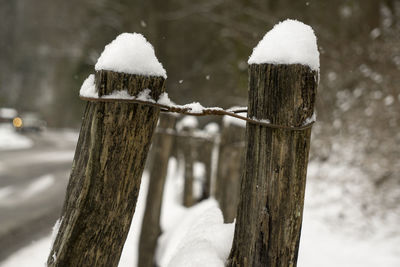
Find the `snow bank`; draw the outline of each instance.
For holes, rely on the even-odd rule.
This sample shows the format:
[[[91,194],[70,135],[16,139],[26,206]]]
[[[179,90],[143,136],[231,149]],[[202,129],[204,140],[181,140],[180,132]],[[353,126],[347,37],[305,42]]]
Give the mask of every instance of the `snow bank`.
[[[14,186],[7,186],[5,187],[1,187],[0,190],[0,201],[4,202],[4,199],[6,199],[12,194],[16,191],[15,190]]]
[[[350,216],[354,213],[357,202],[353,199],[343,202],[347,195],[335,190],[332,183],[326,184],[326,191],[317,183],[335,179],[336,187],[340,186],[336,180],[349,180],[349,176],[357,179],[351,187],[346,186],[347,190],[354,190],[358,192],[364,190],[362,184],[367,182],[366,177],[347,166],[330,165],[330,167],[319,166],[321,162],[311,162],[309,168],[299,256],[298,267],[362,267],[373,267],[377,266],[394,267],[400,266],[400,239],[395,230],[392,235],[385,235],[372,238],[367,235],[360,238],[345,231],[346,225],[338,223],[336,228],[329,227],[329,221],[333,221],[331,216],[324,220],[326,214],[338,211],[335,206],[339,205],[350,212],[345,216]],[[224,262],[227,258],[231,247],[234,228],[234,224],[223,224],[223,219],[216,202],[212,199],[200,203],[188,209],[180,204],[183,185],[183,167],[178,168],[176,159],[171,158],[168,167],[168,174],[163,198],[161,220],[163,235],[159,238],[156,259],[160,267],[224,266]],[[143,177],[135,214],[119,265],[121,267],[136,267],[138,243],[148,183],[148,175],[146,171]],[[34,267],[43,266],[50,250],[51,238],[49,236],[17,252],[0,264],[3,267],[27,266]],[[387,225],[380,223],[378,230],[383,230]],[[355,223],[362,221],[362,217],[355,217]],[[366,221],[369,225],[372,221]]]
[[[55,183],[55,179],[54,175],[50,174],[46,174],[46,175],[41,176],[32,182],[24,189],[22,194],[21,195],[21,199],[26,199],[30,198],[35,195],[39,194],[49,188]]]
[[[122,33],[114,40],[110,44],[106,45],[104,50],[98,60],[95,66],[95,71],[104,70],[108,70],[118,72],[122,72],[130,74],[135,74],[147,76],[159,76],[165,78],[167,78],[166,72],[162,65],[158,60],[155,54],[153,46],[147,41],[143,35],[136,33]]]
[[[148,188],[149,182],[149,173],[146,171],[143,172],[142,179],[140,189],[136,206],[134,215],[131,224],[130,228],[121,256],[118,267],[132,267],[137,266],[138,258],[138,247],[141,230],[143,217],[145,209]]]
[[[224,263],[218,256],[215,250],[208,241],[203,240],[199,240],[188,244],[179,250],[179,251],[173,258],[167,266],[168,267],[201,267],[205,266],[210,267],[223,267]]]
[[[25,149],[30,147],[33,145],[33,141],[27,137],[24,136],[16,132],[15,131],[11,124],[0,124],[0,151],[4,150]]]
[[[305,24],[296,20],[288,19],[275,25],[263,38],[253,50],[253,52],[248,61],[248,64],[261,64],[265,63],[274,64],[300,64],[309,66],[312,70],[319,71],[320,64],[319,59],[319,54],[317,44],[317,39],[312,28]]]
[[[349,234],[342,232],[334,231],[328,226],[328,222],[317,217],[322,214],[315,214],[315,208],[311,208],[309,203],[315,195],[308,190],[309,186],[307,185],[306,190],[305,211],[304,209],[301,238],[299,250],[298,267],[315,267],[319,266],[330,267],[369,267],[380,266],[391,267],[400,266],[400,239],[394,235],[391,237],[385,236],[383,237],[369,238],[367,232],[363,238],[357,238]],[[320,209],[326,212],[333,212],[332,207],[328,204],[322,204]],[[341,230],[345,225],[340,225]],[[318,193],[322,195],[326,192]],[[381,225],[382,228],[386,226]]]
[[[18,114],[18,113],[15,109],[11,108],[0,108],[0,118],[4,118],[11,119],[15,118]]]
[[[27,246],[19,250],[13,254],[4,261],[0,263],[0,267],[18,267],[22,266],[39,267],[47,266],[46,261],[47,261],[47,257],[51,248],[51,243],[50,236],[33,242]]]
[[[0,207],[12,208],[18,206],[20,203],[28,201],[34,196],[41,194],[46,190],[51,188],[56,182],[54,175],[51,174],[47,174],[34,179],[33,181],[27,184],[22,184],[22,186],[17,187],[11,186],[7,186],[0,189]]]
[[[224,267],[224,263],[229,254],[233,238],[234,228],[234,224],[224,224],[222,214],[215,199],[209,199],[198,204],[187,210],[174,229],[171,230],[173,234],[166,232],[159,238],[159,248],[164,252],[157,255],[157,262],[160,266],[175,267],[200,267],[205,266],[214,267]]]

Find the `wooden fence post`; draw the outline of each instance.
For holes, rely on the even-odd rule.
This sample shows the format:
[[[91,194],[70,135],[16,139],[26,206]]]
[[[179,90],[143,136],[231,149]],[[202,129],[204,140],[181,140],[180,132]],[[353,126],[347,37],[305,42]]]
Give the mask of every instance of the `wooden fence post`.
[[[200,151],[198,151],[199,156],[198,160],[204,164],[205,171],[204,175],[204,179],[202,182],[202,189],[201,194],[199,199],[197,199],[197,203],[210,197],[211,183],[211,164],[212,166],[211,158],[213,146],[214,145],[213,140],[209,139],[204,139],[202,140],[198,140],[198,146]]]
[[[197,146],[199,149],[198,153],[199,155],[198,160],[203,162],[205,170],[204,176],[204,180],[202,184],[202,189],[200,198],[197,201],[199,202],[209,198],[211,194],[211,178],[213,169],[212,158],[212,153],[217,139],[219,135],[219,128],[218,124],[214,122],[211,122],[205,126],[202,132],[204,136],[203,138],[199,137],[197,141]]]
[[[219,204],[224,217],[224,223],[232,223],[236,217],[237,206],[239,201],[240,189],[240,180],[241,170],[243,166],[244,148],[245,122],[241,121],[237,124],[229,122],[233,119],[224,118],[223,128],[221,134],[221,139],[218,163],[216,185],[216,198]]]
[[[302,220],[306,175],[311,129],[301,130],[274,129],[248,123],[246,129],[246,148],[245,167],[243,168],[241,190],[234,239],[227,266],[249,266],[254,267],[261,266],[280,267],[296,266]],[[274,124],[289,126],[300,126],[313,115],[317,83],[317,71],[311,70],[308,66],[297,64],[284,65],[260,64],[250,64],[249,69],[249,98],[248,117],[260,119],[268,119]]]
[[[182,144],[183,144],[182,148],[184,159],[184,183],[183,200],[183,204],[186,208],[192,206],[195,202],[193,191],[194,178],[193,167],[195,158],[193,148],[194,150],[194,140],[190,135],[192,131],[187,131],[188,136],[182,137]]]
[[[133,216],[140,187],[141,178],[152,136],[159,114],[159,109],[143,105],[112,102],[88,102],[86,108],[73,163],[72,170],[62,213],[60,228],[47,262],[49,266],[117,266],[131,222]],[[157,99],[164,90],[164,78],[153,76],[142,76],[101,70],[95,73],[95,83],[99,96],[110,94],[115,90],[126,89],[130,95],[136,95],[144,89],[150,89],[152,98]]]
[[[146,205],[143,219],[139,245],[139,254],[138,267],[154,267],[154,256],[158,238],[161,232],[160,223],[160,216],[163,196],[164,186],[167,174],[168,162],[171,154],[172,146],[175,136],[167,133],[160,132],[156,134],[153,144],[153,163],[152,168],[150,171],[150,178],[146,202]],[[163,131],[174,130],[177,116],[166,114],[160,114],[159,130]]]
[[[196,118],[192,116],[184,116],[177,124],[177,131],[180,135],[178,145],[178,149],[183,156],[184,160],[184,177],[183,200],[183,204],[185,207],[189,207],[193,205],[195,201],[193,193],[194,175],[193,170],[193,166],[196,155],[195,147],[196,141],[192,136],[195,129],[198,125],[198,122]]]

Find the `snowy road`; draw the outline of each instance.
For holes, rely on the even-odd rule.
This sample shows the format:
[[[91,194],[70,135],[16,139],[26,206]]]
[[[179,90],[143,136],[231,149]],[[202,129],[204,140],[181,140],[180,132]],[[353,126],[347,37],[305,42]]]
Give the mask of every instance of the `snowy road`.
[[[33,140],[34,145],[30,148],[21,150],[10,150],[0,151],[0,261],[15,251],[36,239],[48,234],[49,230],[60,214],[77,139],[77,134],[70,131],[47,131],[38,135],[29,135],[28,137]]]

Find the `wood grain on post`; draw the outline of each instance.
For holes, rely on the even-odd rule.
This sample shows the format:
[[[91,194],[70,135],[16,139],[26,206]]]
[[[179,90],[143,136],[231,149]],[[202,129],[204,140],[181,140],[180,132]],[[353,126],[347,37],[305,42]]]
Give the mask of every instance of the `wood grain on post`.
[[[296,131],[281,129],[273,129],[248,123],[246,129],[246,140],[245,167],[243,168],[241,190],[234,239],[227,266],[256,267],[261,266],[280,267],[296,266],[302,220],[305,187],[311,129]],[[312,70],[307,66],[298,64],[288,65],[254,64],[249,66],[249,103],[248,116],[260,119],[268,119],[275,124],[290,126],[300,126],[313,114],[317,84],[317,72]]]
[[[61,223],[59,231],[47,262],[49,266],[117,266],[132,220],[140,187],[141,178],[152,136],[159,114],[159,109],[143,105],[112,102],[88,102],[86,108],[80,133],[61,217]],[[128,93],[135,96],[144,89],[150,89],[152,98],[156,100],[165,89],[164,85],[165,79],[161,77],[148,77],[108,71],[98,71],[95,76],[95,83],[99,96],[110,94],[114,91],[126,89]]]
[[[216,187],[216,198],[223,214],[225,223],[232,223],[236,217],[237,207],[239,201],[240,191],[240,180],[241,170],[243,166],[244,150],[244,142],[245,128],[231,123],[225,123],[222,130],[217,172]]]
[[[163,195],[164,188],[168,167],[168,162],[171,155],[172,146],[175,136],[169,134],[157,133],[153,142],[153,146],[152,150],[153,156],[153,160],[152,169],[150,169],[150,178],[146,202],[146,206],[143,219],[139,245],[139,254],[138,267],[154,267],[154,257],[158,238],[161,233],[160,222],[160,218]],[[165,114],[161,114],[158,128],[166,131],[175,129],[176,116]]]

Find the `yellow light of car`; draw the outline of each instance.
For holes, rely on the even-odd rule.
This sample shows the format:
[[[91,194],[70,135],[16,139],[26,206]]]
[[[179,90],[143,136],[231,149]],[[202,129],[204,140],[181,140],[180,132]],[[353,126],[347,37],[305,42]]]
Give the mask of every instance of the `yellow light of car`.
[[[19,117],[15,117],[13,120],[13,125],[15,128],[19,128],[22,127],[22,119]]]

